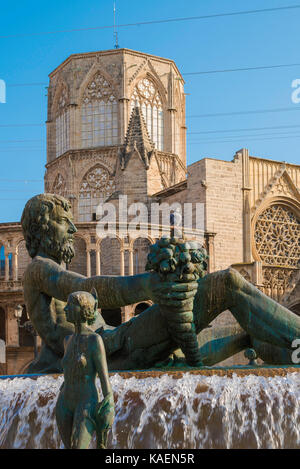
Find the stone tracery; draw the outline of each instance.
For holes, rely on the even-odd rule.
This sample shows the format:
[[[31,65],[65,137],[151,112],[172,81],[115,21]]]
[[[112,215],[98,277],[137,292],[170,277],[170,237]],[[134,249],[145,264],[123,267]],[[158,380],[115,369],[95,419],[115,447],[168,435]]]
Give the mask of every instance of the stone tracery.
[[[56,136],[56,156],[58,157],[70,148],[70,113],[68,108],[69,100],[69,95],[67,87],[63,86],[57,99],[55,112],[56,116],[55,122]]]
[[[81,122],[82,122],[82,132],[81,137],[82,143],[82,147],[88,147],[110,145],[116,145],[118,142],[118,107],[116,98],[110,85],[99,71],[93,78],[87,87],[84,93],[83,98]]]
[[[67,106],[69,101],[69,94],[66,86],[63,86],[61,90],[61,92],[57,101],[56,112],[57,115],[63,112]]]
[[[256,223],[254,236],[257,253],[264,264],[281,266],[299,268],[300,254],[300,221],[290,208],[277,204],[269,207],[259,215]]]
[[[137,83],[131,97],[131,109],[137,106],[141,107],[150,137],[158,150],[163,150],[164,125],[163,118],[163,108],[161,99],[158,91],[150,79],[144,78]]]
[[[115,188],[114,180],[107,169],[103,166],[98,164],[89,170],[82,180],[79,191],[79,221],[91,221],[100,202],[104,200],[114,192]]]
[[[56,177],[52,188],[52,192],[56,194],[60,195],[64,197],[66,196],[66,182],[64,178],[61,174],[62,173],[58,173]]]

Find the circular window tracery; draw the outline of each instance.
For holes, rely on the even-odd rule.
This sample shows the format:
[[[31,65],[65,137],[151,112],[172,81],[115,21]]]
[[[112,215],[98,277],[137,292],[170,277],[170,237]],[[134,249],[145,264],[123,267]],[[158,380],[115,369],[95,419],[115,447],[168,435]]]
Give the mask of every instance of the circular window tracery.
[[[275,204],[266,209],[258,216],[255,227],[254,237],[256,250],[263,264],[299,268],[300,256],[300,221],[291,209],[283,205]]]
[[[114,180],[109,173],[107,169],[100,165],[94,167],[86,174],[81,183],[79,191],[79,221],[92,221],[97,211],[97,207],[100,203],[114,192],[115,186]]]

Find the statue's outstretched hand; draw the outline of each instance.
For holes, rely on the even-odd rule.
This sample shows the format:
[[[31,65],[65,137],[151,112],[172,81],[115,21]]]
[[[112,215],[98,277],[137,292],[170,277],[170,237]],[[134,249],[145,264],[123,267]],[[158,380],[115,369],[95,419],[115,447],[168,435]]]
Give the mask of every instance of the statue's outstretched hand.
[[[160,275],[155,272],[151,272],[151,299],[154,303],[170,307],[178,308],[183,311],[185,310],[188,311],[193,303],[193,300],[198,287],[197,281],[189,281],[189,279],[183,278],[181,282],[163,281]]]
[[[183,239],[163,237],[154,244],[150,246],[150,251],[147,258],[146,270],[151,272],[153,276],[153,289],[155,301],[159,304],[161,312],[168,323],[168,329],[172,338],[176,344],[184,353],[187,363],[191,366],[202,366],[193,314],[193,306],[198,287],[198,280],[206,274],[208,256],[205,249],[199,247],[198,243],[194,241],[184,241]]]

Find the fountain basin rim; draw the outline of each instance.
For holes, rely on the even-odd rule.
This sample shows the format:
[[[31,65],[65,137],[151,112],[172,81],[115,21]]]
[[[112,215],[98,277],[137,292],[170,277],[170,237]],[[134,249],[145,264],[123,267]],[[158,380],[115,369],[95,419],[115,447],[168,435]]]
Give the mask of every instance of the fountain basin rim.
[[[110,376],[117,374],[126,379],[134,377],[138,379],[161,377],[168,374],[174,378],[181,378],[185,373],[201,376],[221,376],[232,377],[234,374],[241,377],[252,375],[268,377],[285,376],[289,373],[300,372],[300,365],[262,365],[260,366],[242,366],[220,367],[209,367],[187,368],[167,368],[139,370],[111,370],[109,373]],[[64,374],[56,373],[45,373],[43,374],[30,374],[8,375],[1,375],[0,379],[6,379],[25,378],[36,379],[40,377],[51,376],[56,379]]]

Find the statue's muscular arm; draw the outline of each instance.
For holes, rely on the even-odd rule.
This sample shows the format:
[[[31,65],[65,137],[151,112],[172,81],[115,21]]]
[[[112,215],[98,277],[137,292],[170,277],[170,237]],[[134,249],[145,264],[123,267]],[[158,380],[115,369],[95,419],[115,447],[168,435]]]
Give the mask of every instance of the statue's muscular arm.
[[[66,302],[70,293],[77,291],[90,291],[94,287],[97,291],[99,302],[99,307],[108,309],[130,304],[150,298],[151,292],[149,288],[152,274],[144,274],[132,277],[112,277],[98,276],[87,278],[75,272],[67,271],[53,260],[39,256],[36,256],[26,270],[24,278],[24,295],[29,317],[38,333],[47,345],[56,353],[63,356],[63,342],[65,337],[74,333],[74,326],[63,318],[59,319],[58,312],[64,307],[60,302]]]
[[[67,271],[52,260],[37,256],[30,265],[25,275],[25,289],[27,284],[34,288],[35,290],[62,301],[67,301],[68,295],[75,291],[90,291],[93,287],[97,290],[99,301],[99,307],[108,309],[123,306],[150,299],[153,295],[150,288],[151,278],[156,274],[147,273],[134,276],[115,277],[113,276],[96,276],[87,278],[77,273],[71,271]]]
[[[149,299],[157,303],[180,308],[183,301],[194,295],[194,291],[198,283],[171,284],[162,282],[158,274],[149,273],[125,277],[114,277],[98,276],[87,278],[79,274],[66,270],[50,259],[36,256],[27,269],[24,278],[24,294],[30,318],[35,328],[46,344],[58,353],[63,354],[63,338],[73,333],[73,325],[65,321],[57,321],[56,314],[60,301],[67,302],[68,295],[75,291],[90,291],[93,287],[97,290],[99,301],[99,307],[108,309],[130,304]],[[138,323],[145,327],[138,327],[139,334],[132,324],[129,330],[124,323],[113,331],[105,342],[107,353],[111,354],[123,344],[125,335],[131,331],[133,348],[139,348],[149,342],[148,347],[169,339],[165,324],[161,324],[162,319],[158,307],[148,309],[148,314],[140,317]],[[56,300],[55,308],[51,308],[52,297]]]

